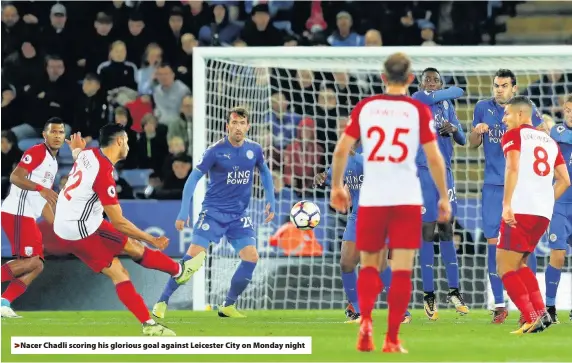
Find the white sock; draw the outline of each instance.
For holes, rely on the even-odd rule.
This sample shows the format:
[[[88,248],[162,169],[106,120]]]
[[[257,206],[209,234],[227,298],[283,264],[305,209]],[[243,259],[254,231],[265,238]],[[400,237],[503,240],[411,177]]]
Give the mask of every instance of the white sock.
[[[183,267],[181,263],[177,264],[179,265],[179,270],[177,274],[172,277],[177,278],[181,276],[183,272]]]
[[[505,303],[498,303],[500,304],[495,304],[495,308],[503,308],[505,307]]]
[[[152,319],[147,320],[145,323],[150,325],[154,325],[157,323]]]

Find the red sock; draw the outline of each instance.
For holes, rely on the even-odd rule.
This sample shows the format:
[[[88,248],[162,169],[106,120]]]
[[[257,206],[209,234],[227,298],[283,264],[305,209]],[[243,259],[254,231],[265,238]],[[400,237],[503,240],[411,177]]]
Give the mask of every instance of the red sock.
[[[412,273],[410,270],[397,270],[392,272],[392,284],[388,294],[388,311],[389,309],[388,323],[387,340],[393,343],[397,343],[398,339],[399,328],[407,309],[410,300],[412,289],[412,283],[411,279]]]
[[[6,282],[15,279],[15,277],[12,272],[10,268],[8,263],[7,263],[1,266],[1,282]]]
[[[542,316],[546,310],[544,302],[540,291],[539,286],[537,279],[535,275],[529,267],[523,267],[516,272],[528,291],[529,299],[538,316]]]
[[[14,279],[8,286],[4,292],[1,297],[6,299],[7,300],[11,303],[25,292],[27,288],[27,286],[25,283],[18,279]]]
[[[503,275],[502,280],[503,284],[509,296],[514,303],[523,315],[527,323],[532,323],[537,317],[534,307],[530,301],[528,292],[526,287],[516,271],[511,271]]]
[[[172,276],[176,276],[179,272],[180,264],[158,250],[152,250],[146,247],[143,254],[141,260],[137,261],[140,265],[144,267],[149,269],[153,269],[168,273]]]
[[[117,294],[120,300],[135,317],[142,323],[143,323],[151,319],[149,312],[142,297],[138,294],[133,285],[130,280],[119,283],[115,286]]]
[[[379,294],[383,288],[383,284],[380,278],[379,272],[374,267],[367,267],[360,269],[357,282],[358,300],[361,315],[363,319],[371,319],[372,311]]]

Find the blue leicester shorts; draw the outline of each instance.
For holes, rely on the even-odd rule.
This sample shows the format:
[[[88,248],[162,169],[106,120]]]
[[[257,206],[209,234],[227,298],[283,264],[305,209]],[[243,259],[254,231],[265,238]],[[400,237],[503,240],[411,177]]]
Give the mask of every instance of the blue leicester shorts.
[[[422,222],[433,222],[437,221],[438,215],[438,209],[439,193],[428,168],[420,167],[418,169],[418,176],[420,180],[422,191],[424,204],[422,210]],[[452,171],[447,169],[447,184],[449,200],[452,207],[452,217],[456,216],[457,206],[457,202],[455,186]]]
[[[504,191],[504,186],[498,185],[484,184],[482,190],[482,212],[483,234],[486,239],[498,238],[499,234],[502,215],[502,203]]]
[[[209,210],[203,210],[200,214],[198,221],[194,224],[192,243],[204,247],[205,249],[209,247],[210,243],[219,243],[221,239],[224,235],[237,253],[247,246],[256,246],[255,232],[251,218],[244,213],[239,214],[229,213],[225,213]]]
[[[561,203],[555,202],[554,209],[549,228],[549,247],[553,250],[566,250],[568,242],[572,247],[572,239],[570,238],[572,235],[572,203]]]
[[[348,216],[346,227],[343,234],[342,241],[351,241],[355,243],[356,241],[356,237],[357,217],[357,213],[355,214],[353,213]]]

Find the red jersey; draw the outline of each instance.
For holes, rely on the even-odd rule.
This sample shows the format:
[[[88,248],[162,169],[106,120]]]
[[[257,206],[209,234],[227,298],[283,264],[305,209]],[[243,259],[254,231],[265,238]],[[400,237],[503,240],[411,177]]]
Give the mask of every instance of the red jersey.
[[[359,206],[368,206],[423,205],[423,199],[415,159],[420,145],[436,140],[433,118],[430,109],[422,103],[407,96],[377,95],[366,98],[357,104],[351,115],[349,122],[345,130],[346,134],[361,141],[364,159],[364,180],[361,188]]]
[[[18,166],[27,170],[29,174],[28,179],[46,188],[52,188],[58,169],[58,165],[57,161],[46,144],[42,143],[34,146],[25,151]],[[9,194],[2,204],[2,212],[14,215],[30,217],[36,219],[40,217],[46,201],[37,191],[24,190],[12,184],[10,190]]]
[[[507,131],[502,138],[502,145],[505,158],[509,151],[515,150],[520,152],[518,178],[511,202],[511,206],[515,214],[521,214],[541,216],[551,220],[555,200],[554,197],[553,182],[555,166],[566,163],[561,154],[557,143],[548,135],[530,125],[521,125],[523,126]]]
[[[103,221],[103,206],[117,204],[119,203],[116,190],[116,184],[113,176],[114,168],[110,160],[103,154],[99,148],[84,149],[79,155],[69,175],[68,181],[59,195],[55,214],[54,231],[60,238],[73,241],[87,238],[98,230]]]

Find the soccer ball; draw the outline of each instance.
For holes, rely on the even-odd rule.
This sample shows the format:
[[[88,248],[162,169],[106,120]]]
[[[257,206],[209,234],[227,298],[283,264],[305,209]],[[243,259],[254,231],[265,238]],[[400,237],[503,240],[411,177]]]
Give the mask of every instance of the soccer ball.
[[[307,201],[298,201],[292,208],[290,214],[290,220],[298,229],[303,230],[310,230],[314,228],[319,224],[321,216],[320,211],[317,205],[311,202]]]

